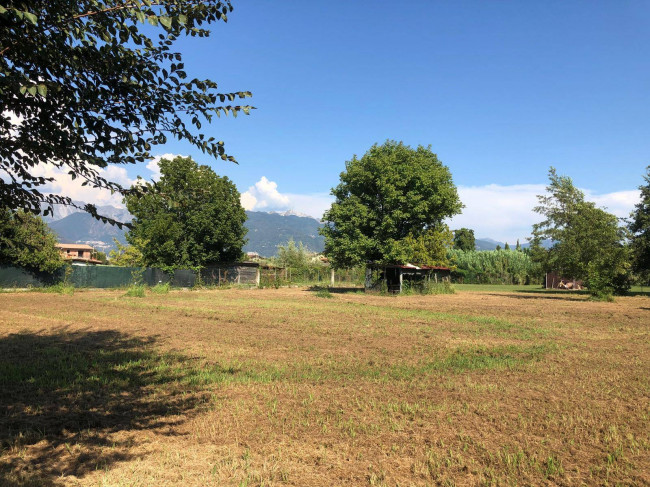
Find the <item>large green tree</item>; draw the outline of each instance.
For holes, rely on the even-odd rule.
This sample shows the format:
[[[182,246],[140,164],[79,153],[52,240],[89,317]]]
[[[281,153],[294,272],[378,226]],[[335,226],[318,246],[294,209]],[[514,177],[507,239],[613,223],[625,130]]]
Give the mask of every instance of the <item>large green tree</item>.
[[[584,280],[591,291],[596,294],[623,293],[629,289],[629,253],[624,244],[625,230],[620,226],[617,218],[604,210],[596,207],[594,203],[585,201],[584,193],[574,186],[571,178],[557,175],[555,168],[549,170],[549,183],[546,194],[537,196],[540,204],[534,210],[545,217],[543,221],[534,225],[531,255],[536,261],[540,262],[546,271],[556,271],[569,278]],[[538,244],[545,239],[550,239],[554,244],[549,250],[544,249]]]
[[[631,233],[631,248],[633,256],[633,269],[646,283],[650,281],[650,166],[648,166],[644,176],[645,184],[640,186],[641,198],[640,202],[636,205],[631,217],[629,224],[629,229]]]
[[[475,237],[474,230],[466,228],[461,228],[454,231],[454,248],[459,250],[468,251],[474,251],[476,247]]]
[[[53,204],[76,205],[65,195],[44,194],[43,187],[53,180],[39,175],[39,166],[49,162],[92,187],[107,188],[125,195],[136,194],[140,188],[127,189],[108,179],[100,170],[112,164],[131,164],[151,160],[153,149],[171,138],[187,141],[212,157],[235,160],[224,152],[223,142],[199,133],[203,122],[210,122],[214,115],[248,113],[252,107],[230,104],[236,99],[250,96],[250,92],[219,93],[215,81],[192,78],[186,73],[180,54],[172,49],[181,36],[208,37],[207,25],[220,20],[225,21],[232,8],[229,0],[78,0],[51,0],[44,2],[5,0],[0,7],[0,133],[0,206],[39,213],[44,205],[50,213]],[[97,217],[95,206],[87,205],[84,209]]]
[[[245,212],[240,203],[240,195],[234,184],[226,177],[219,177],[207,166],[198,164],[190,158],[178,157],[171,160],[164,159],[159,162],[161,177],[157,183],[138,183],[145,185],[147,190],[142,196],[126,196],[126,202],[129,212],[133,215],[132,228],[127,234],[127,241],[141,252],[143,265],[159,267],[199,267],[214,263],[238,260],[242,257],[242,248],[245,243]]]
[[[360,158],[354,157],[346,163],[345,171],[340,174],[340,184],[331,190],[336,199],[324,216],[326,224],[320,231],[325,237],[325,252],[334,267],[349,267],[369,262],[401,263],[409,257],[410,251],[405,252],[407,240],[416,241],[427,232],[448,231],[442,220],[460,212],[462,206],[449,169],[441,163],[429,147],[420,146],[414,149],[402,143],[389,140],[381,145],[374,145]]]
[[[0,207],[0,264],[13,265],[35,271],[53,272],[60,268],[64,263],[58,250],[55,246],[57,242],[56,238],[43,221],[39,217],[21,210],[15,211]]]

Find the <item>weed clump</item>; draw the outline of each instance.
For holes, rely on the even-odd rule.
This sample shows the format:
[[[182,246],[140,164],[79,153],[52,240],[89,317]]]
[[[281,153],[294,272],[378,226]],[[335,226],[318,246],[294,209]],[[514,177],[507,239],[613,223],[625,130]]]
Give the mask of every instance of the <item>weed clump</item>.
[[[145,295],[145,285],[141,284],[132,284],[127,290],[127,291],[124,296],[129,297],[144,297]]]
[[[165,282],[167,283],[159,283],[152,287],[150,290],[153,294],[166,294],[170,292],[171,286],[169,282]]]
[[[70,295],[74,294],[74,286],[65,282],[61,282],[54,285],[45,287],[39,289],[43,292],[48,293],[54,293],[64,295]]]
[[[427,281],[423,284],[421,293],[426,295],[451,294],[455,294],[456,291],[451,283],[447,278],[439,282],[431,281]]]
[[[321,288],[315,294],[317,297],[330,299],[334,297],[333,296],[331,292],[330,292],[328,288]]]

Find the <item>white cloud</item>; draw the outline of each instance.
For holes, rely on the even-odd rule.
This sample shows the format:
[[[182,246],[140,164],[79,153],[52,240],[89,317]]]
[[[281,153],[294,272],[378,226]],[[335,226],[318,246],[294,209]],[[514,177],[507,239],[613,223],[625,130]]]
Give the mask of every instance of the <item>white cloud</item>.
[[[264,176],[246,191],[241,194],[240,200],[243,207],[248,210],[263,211],[280,211],[291,210],[311,216],[320,220],[325,210],[331,205],[333,198],[326,193],[303,194],[281,193],[278,189],[278,184]]]
[[[604,208],[609,212],[619,217],[628,217],[631,211],[633,211],[634,207],[640,200],[640,190],[631,190],[614,192],[600,195],[594,194],[588,190],[584,190],[586,198],[587,200],[595,202],[597,206]]]
[[[474,229],[477,238],[486,237],[505,242],[514,243],[518,238],[523,244],[530,235],[533,224],[541,221],[541,216],[533,212],[533,208],[538,205],[536,195],[546,193],[545,184],[535,184],[513,185],[507,186],[492,184],[475,187],[459,186],[458,190],[461,201],[466,205],[462,214],[451,219],[449,226],[453,229],[464,227]],[[606,207],[608,211],[620,217],[627,216],[639,200],[639,191],[623,191],[601,194],[597,194],[592,191],[583,189],[587,200],[595,202],[598,207]]]
[[[161,175],[160,170],[159,163],[161,159],[165,159],[172,160],[177,157],[188,157],[183,155],[168,153],[164,153],[166,154],[159,155],[150,160],[145,167],[150,171],[151,175],[151,179],[154,181],[158,181]]]
[[[268,209],[275,210],[279,210],[288,209],[290,205],[290,201],[288,197],[280,193],[277,188],[277,183],[269,180],[263,175],[260,180],[257,182],[241,195],[241,202],[245,209],[252,210]]]
[[[329,209],[335,198],[328,193],[295,194],[288,193],[286,195],[289,199],[291,203],[289,209],[293,210],[297,212],[311,216],[319,220],[321,220],[325,211]]]
[[[69,197],[73,200],[78,201],[95,204],[99,206],[105,205],[109,205],[121,208],[124,206],[122,202],[122,196],[116,193],[112,194],[109,190],[93,188],[90,186],[82,186],[83,179],[77,178],[73,180],[68,173],[66,169],[60,168],[50,163],[36,165],[30,173],[35,176],[40,176],[54,179],[53,181],[39,188],[39,192],[57,194]],[[129,187],[136,182],[129,177],[125,167],[115,166],[108,166],[107,168],[98,170],[99,175],[111,181],[113,181],[125,187]]]

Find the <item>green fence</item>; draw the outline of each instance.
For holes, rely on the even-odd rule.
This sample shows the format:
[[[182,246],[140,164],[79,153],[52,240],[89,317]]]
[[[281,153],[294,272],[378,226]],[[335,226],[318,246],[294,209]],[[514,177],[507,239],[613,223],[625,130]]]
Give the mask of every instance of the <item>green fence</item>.
[[[114,288],[125,287],[135,282],[153,286],[157,284],[170,282],[174,287],[192,287],[200,282],[207,285],[230,283],[257,285],[257,264],[236,263],[207,267],[201,270],[200,276],[196,271],[188,269],[178,269],[171,273],[167,273],[159,269],[150,268],[100,266],[70,266],[67,282],[76,287],[101,288]],[[66,279],[65,267],[52,274],[30,271],[25,269],[9,266],[0,266],[0,288],[14,288],[43,287],[52,285],[62,282]]]

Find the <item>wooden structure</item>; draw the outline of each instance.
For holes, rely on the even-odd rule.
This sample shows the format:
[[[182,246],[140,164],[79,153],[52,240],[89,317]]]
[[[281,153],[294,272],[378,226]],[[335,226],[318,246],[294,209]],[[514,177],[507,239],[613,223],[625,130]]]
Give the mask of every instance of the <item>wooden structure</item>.
[[[584,286],[583,281],[570,278],[562,277],[559,273],[555,272],[548,272],[545,276],[544,284],[544,288],[549,289],[582,290]]]
[[[407,281],[412,285],[420,284],[426,281],[432,281],[439,282],[450,278],[451,272],[450,268],[439,266],[418,266],[411,264],[388,264],[384,265],[371,263],[366,266],[365,286],[366,290],[375,288],[384,281],[389,292],[397,293],[401,292],[405,281]],[[374,273],[377,279],[373,279],[373,273]]]

